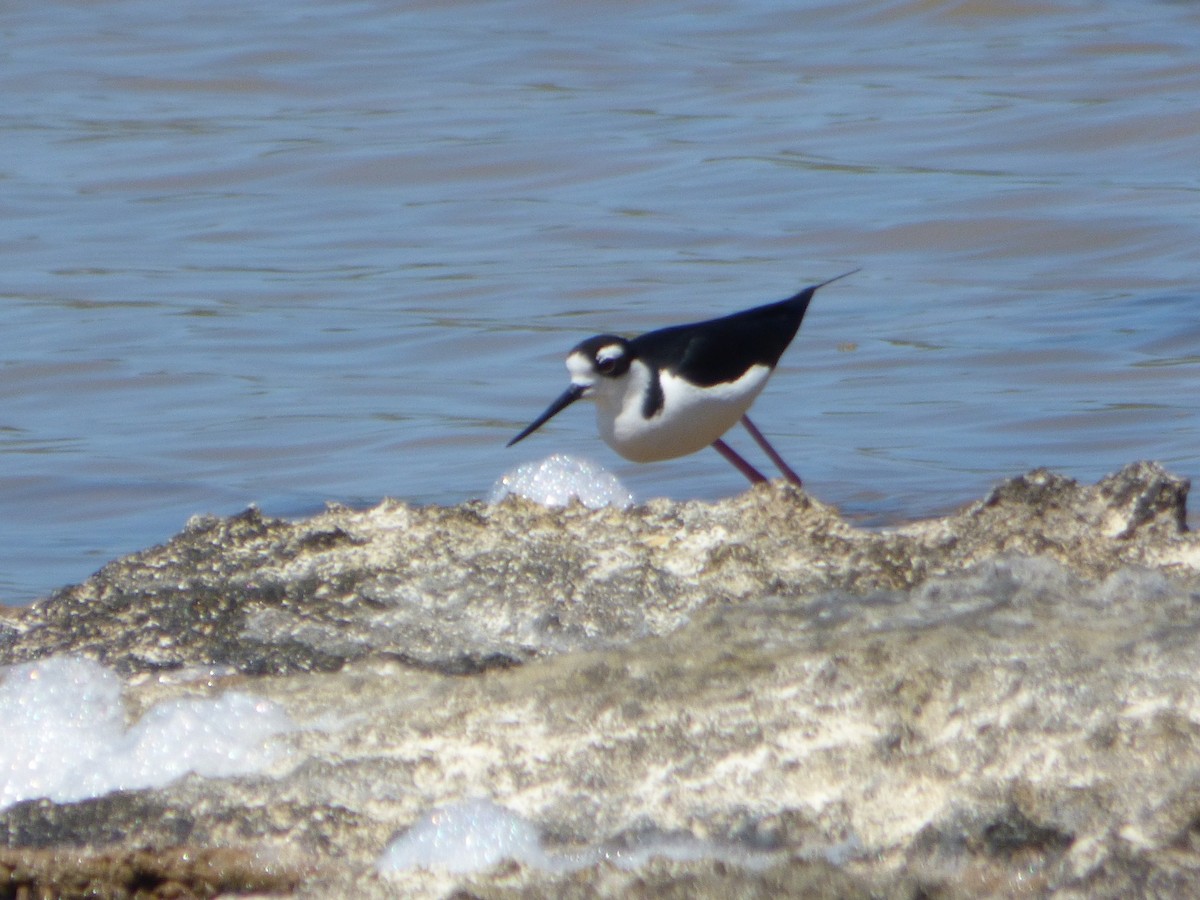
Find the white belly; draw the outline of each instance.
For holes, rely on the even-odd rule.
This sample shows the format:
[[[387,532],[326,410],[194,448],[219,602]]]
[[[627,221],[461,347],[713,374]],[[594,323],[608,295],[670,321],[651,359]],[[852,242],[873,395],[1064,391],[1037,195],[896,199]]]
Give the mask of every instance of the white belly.
[[[767,366],[754,366],[736,381],[705,388],[699,388],[668,373],[662,374],[663,409],[647,420],[643,413],[643,399],[650,375],[644,368],[626,380],[620,395],[599,392],[596,397],[598,430],[605,442],[623,457],[638,462],[658,461],[690,454],[710,445],[740,420],[763,389],[771,372]]]

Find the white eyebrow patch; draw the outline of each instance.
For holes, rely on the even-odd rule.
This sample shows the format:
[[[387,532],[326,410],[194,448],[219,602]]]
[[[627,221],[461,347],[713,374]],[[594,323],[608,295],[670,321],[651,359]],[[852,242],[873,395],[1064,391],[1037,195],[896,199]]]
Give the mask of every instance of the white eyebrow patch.
[[[623,346],[619,344],[609,344],[599,348],[596,352],[596,362],[610,362],[622,358],[625,354],[625,350]]]

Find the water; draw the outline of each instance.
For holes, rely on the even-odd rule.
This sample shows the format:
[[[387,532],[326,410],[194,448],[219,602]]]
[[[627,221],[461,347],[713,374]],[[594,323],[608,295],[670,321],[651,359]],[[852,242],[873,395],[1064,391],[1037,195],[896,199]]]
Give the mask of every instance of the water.
[[[517,448],[502,445],[563,389],[565,349],[596,331],[634,332],[763,303],[859,265],[864,271],[819,293],[800,336],[756,407],[756,419],[817,495],[869,523],[927,515],[975,498],[999,479],[1041,464],[1090,480],[1136,458],[1157,458],[1182,475],[1199,475],[1200,209],[1200,6],[1184,2],[915,0],[821,5],[543,2],[206,4],[27,2],[5,4],[0,82],[0,318],[0,602],[21,603],[83,577],[114,556],[167,539],[194,512],[232,513],[255,501],[272,515],[303,516],[329,500],[366,505],[386,495],[441,504],[482,496],[506,470],[559,453],[591,459],[614,472],[637,496],[718,497],[742,490],[741,477],[711,452],[645,467],[623,462],[597,441],[590,411],[574,407]]]

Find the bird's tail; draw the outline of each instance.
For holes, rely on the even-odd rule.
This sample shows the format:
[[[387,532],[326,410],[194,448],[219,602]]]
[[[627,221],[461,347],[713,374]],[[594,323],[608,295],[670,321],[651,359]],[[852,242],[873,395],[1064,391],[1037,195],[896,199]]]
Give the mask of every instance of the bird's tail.
[[[861,271],[861,267],[841,274],[825,281],[805,288],[793,296],[778,303],[779,307],[789,309],[793,315],[798,313],[801,319],[816,291],[820,288]],[[797,328],[800,323],[797,319]]]
[[[846,272],[815,285],[811,286],[810,290],[814,292],[818,289],[832,283],[859,272],[863,270],[861,266],[852,270]]]

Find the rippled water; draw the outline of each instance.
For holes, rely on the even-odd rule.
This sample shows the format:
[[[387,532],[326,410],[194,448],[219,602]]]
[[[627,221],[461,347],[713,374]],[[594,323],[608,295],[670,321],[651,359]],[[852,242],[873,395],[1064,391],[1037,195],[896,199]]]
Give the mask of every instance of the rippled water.
[[[231,513],[254,501],[270,514],[304,515],[329,500],[367,504],[385,495],[442,504],[484,495],[506,469],[556,453],[590,457],[616,472],[637,496],[716,497],[743,489],[740,477],[713,452],[645,467],[623,462],[596,440],[590,410],[575,408],[511,451],[502,445],[565,386],[564,350],[592,332],[634,332],[767,302],[858,265],[864,271],[819,293],[799,338],[756,408],[756,419],[819,496],[872,523],[922,515],[971,500],[998,479],[1043,464],[1089,480],[1136,458],[1157,458],[1185,476],[1199,474],[1200,278],[1200,7],[1195,3],[946,0],[813,4],[786,11],[775,4],[469,2],[107,3],[13,1],[4,5],[0,103],[0,303],[5,339],[0,365],[0,600],[18,603],[85,576],[111,557],[168,538],[193,512]]]

